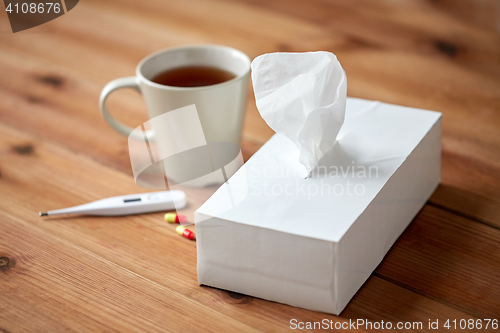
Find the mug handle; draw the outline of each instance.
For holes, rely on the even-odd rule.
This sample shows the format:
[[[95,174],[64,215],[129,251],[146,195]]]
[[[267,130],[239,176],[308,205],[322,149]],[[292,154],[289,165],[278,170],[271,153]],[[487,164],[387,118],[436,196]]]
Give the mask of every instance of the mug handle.
[[[108,83],[103,89],[100,96],[100,100],[99,104],[102,115],[107,123],[114,129],[119,133],[127,137],[131,136],[133,138],[137,140],[144,140],[144,136],[142,132],[134,131],[134,129],[128,126],[123,124],[112,117],[109,113],[106,106],[106,101],[108,97],[112,92],[121,88],[132,88],[141,94],[140,86],[137,77],[133,76],[132,77],[128,77],[116,79]],[[146,136],[148,140],[152,140],[154,132],[151,130],[146,131]]]

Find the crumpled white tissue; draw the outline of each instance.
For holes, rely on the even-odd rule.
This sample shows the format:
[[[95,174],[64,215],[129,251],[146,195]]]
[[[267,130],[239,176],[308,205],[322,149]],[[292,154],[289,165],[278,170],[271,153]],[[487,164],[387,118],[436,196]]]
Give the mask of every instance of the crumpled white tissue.
[[[344,121],[347,89],[346,75],[335,55],[329,52],[318,52],[294,53],[273,53],[261,55],[254,59],[251,65],[252,71],[252,79],[257,107],[262,117],[275,132],[282,134],[294,142],[300,153],[299,160],[305,167],[308,175],[317,165],[319,161],[335,144],[337,135]]]

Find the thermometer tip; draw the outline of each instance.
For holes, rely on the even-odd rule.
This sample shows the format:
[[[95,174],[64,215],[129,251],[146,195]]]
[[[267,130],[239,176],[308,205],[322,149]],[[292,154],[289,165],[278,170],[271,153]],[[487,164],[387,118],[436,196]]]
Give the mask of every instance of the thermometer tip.
[[[42,216],[48,216],[48,213],[46,212],[39,212],[39,215]]]

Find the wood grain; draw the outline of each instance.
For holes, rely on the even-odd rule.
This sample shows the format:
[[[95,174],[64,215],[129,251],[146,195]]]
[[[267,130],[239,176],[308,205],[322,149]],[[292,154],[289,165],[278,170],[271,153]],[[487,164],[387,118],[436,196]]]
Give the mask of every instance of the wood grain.
[[[0,331],[12,332],[105,331],[289,331],[289,320],[346,322],[360,318],[376,321],[422,321],[425,325],[430,320],[493,318],[500,313],[500,35],[500,4],[497,0],[377,1],[275,0],[203,0],[182,1],[82,0],[71,12],[51,22],[20,33],[11,34],[5,12],[0,12]],[[100,116],[97,105],[101,89],[110,79],[133,75],[136,64],[146,55],[161,48],[194,43],[215,43],[235,47],[254,57],[265,52],[326,50],[336,53],[348,75],[348,95],[443,112],[442,161],[442,184],[339,318],[212,288],[198,286],[196,276],[196,243],[178,237],[159,213],[117,218],[83,217],[39,219],[39,210],[65,207],[115,195],[148,191],[135,186],[131,173],[126,139],[113,132]],[[259,115],[250,88],[242,147],[245,161],[274,134]],[[110,97],[111,114],[133,127],[147,120],[145,105],[137,92],[121,91]],[[195,209],[210,196],[211,190],[187,190],[189,203],[183,211],[192,220]]]
[[[295,28],[319,38],[318,45],[337,54],[348,74],[350,96],[371,99],[380,99],[386,102],[436,110],[444,113],[443,136],[443,152],[448,158],[443,159],[443,183],[469,195],[471,202],[486,197],[493,201],[493,206],[500,204],[500,161],[499,157],[500,136],[496,135],[500,120],[495,110],[500,104],[498,75],[490,76],[498,67],[500,52],[494,45],[500,45],[499,35],[475,28],[470,29],[463,23],[435,13],[432,17],[445,31],[428,31],[428,27],[416,27],[414,22],[400,22],[399,16],[410,16],[397,10],[384,24],[369,23],[360,25],[358,21],[365,16],[374,15],[367,4],[355,12],[344,3],[338,7],[320,2],[312,2],[304,9],[282,5],[275,9],[299,16]],[[130,19],[125,33],[139,33],[163,18],[163,26],[158,27],[169,37],[169,29],[180,28],[173,23],[180,21],[192,22],[193,12],[159,1],[151,1],[138,3],[130,1],[118,15],[111,4],[97,3],[96,21],[103,22],[105,33],[89,32],[85,31],[87,17],[92,9],[82,6],[81,13],[72,18],[72,25],[60,28],[64,21],[55,22],[51,28],[58,33],[40,37],[35,42],[27,35],[22,38],[7,37],[3,45],[14,48],[5,52],[5,72],[13,74],[4,76],[7,86],[5,102],[11,105],[13,84],[14,71],[25,71],[27,63],[34,67],[43,62],[44,76],[64,78],[59,86],[39,87],[44,81],[37,80],[29,72],[15,80],[19,94],[24,94],[27,102],[14,118],[8,107],[4,108],[12,125],[39,131],[41,135],[56,134],[61,124],[53,121],[46,125],[51,127],[45,130],[36,125],[39,121],[29,112],[34,104],[49,103],[50,112],[57,109],[67,117],[78,117],[83,128],[73,134],[81,136],[67,141],[68,131],[56,139],[79,149],[91,150],[94,145],[89,139],[108,141],[103,156],[95,156],[100,151],[94,151],[94,157],[130,172],[128,157],[124,148],[125,139],[105,130],[107,126],[100,117],[95,107],[98,94],[106,81],[119,76],[132,75],[136,63],[144,56],[160,47],[175,45],[176,39],[156,47],[157,33],[139,38],[112,38],[123,34],[121,22]],[[112,96],[110,109],[128,124],[139,124],[146,119],[142,101],[132,93]],[[255,107],[254,101],[250,98],[245,130],[245,140],[262,145],[273,133],[262,120]],[[241,48],[251,56],[283,48],[278,39],[269,48],[243,47],[236,41],[239,33],[208,42],[224,43]],[[455,47],[452,42],[442,42],[443,34],[451,34],[452,28],[467,37],[462,42],[471,44],[456,54],[467,53],[463,60],[446,49]],[[262,31],[269,31],[290,29],[290,18],[263,21]],[[323,16],[331,15],[338,19],[328,22],[329,33],[317,27],[319,21],[309,22],[321,12]],[[205,41],[213,26],[209,25],[204,29],[196,29],[198,35],[188,42]],[[68,46],[65,53],[51,52],[54,42]],[[247,31],[254,25],[245,25],[239,29],[251,40],[258,38]],[[475,215],[469,205],[460,205],[460,212],[469,216]],[[157,6],[170,8],[167,21],[161,11],[152,15]],[[73,60],[83,53],[88,54],[79,66],[71,66]],[[425,13],[430,8],[412,3],[411,10]],[[259,12],[264,10],[255,4],[244,6],[246,10]],[[472,65],[488,66],[488,71],[474,71],[470,69]],[[236,23],[223,14],[219,14],[232,28]],[[195,4],[204,9],[211,1],[200,0]],[[134,50],[130,52],[109,55],[118,49]],[[226,2],[213,2],[214,10]],[[26,96],[26,87],[32,88],[33,95]],[[383,19],[378,16],[366,22],[377,22]],[[56,90],[65,90],[65,100]],[[308,34],[299,40],[312,40]],[[308,50],[312,48],[306,46],[295,50]],[[138,40],[144,42],[143,47],[136,45]],[[41,99],[42,94],[49,97],[48,101]],[[53,113],[39,117],[55,117]],[[137,13],[145,13],[142,18],[137,17]],[[37,55],[33,56],[33,48],[37,48]],[[477,45],[477,40],[484,40],[483,44]],[[35,125],[25,124],[30,119]],[[401,45],[403,38],[408,45]],[[100,70],[105,64],[107,71]],[[343,30],[353,26],[347,33]],[[202,20],[199,27],[205,27]],[[276,39],[271,35],[268,40]]]
[[[290,319],[294,318],[303,321],[320,321],[325,318],[336,322],[350,319],[365,318],[375,321],[386,320],[397,322],[402,320],[425,321],[429,318],[447,320],[451,314],[458,318],[477,318],[446,299],[453,296],[449,289],[439,297],[428,298],[421,295],[429,292],[422,287],[409,290],[389,281],[392,277],[379,272],[369,280],[340,317],[307,311],[246,296],[233,295],[221,290],[197,286],[195,242],[191,242],[177,236],[174,232],[175,227],[164,222],[161,213],[146,214],[139,217],[62,217],[56,216],[42,219],[35,213],[55,199],[64,206],[74,205],[101,197],[114,195],[115,187],[121,186],[132,189],[135,185],[127,175],[96,163],[50,143],[41,143],[30,148],[26,143],[32,142],[32,136],[0,126],[0,147],[9,147],[0,151],[0,155],[5,164],[2,170],[2,179],[6,192],[18,191],[19,195],[0,202],[0,210],[10,218],[18,221],[56,239],[62,240],[84,252],[116,265],[106,268],[107,273],[122,269],[167,288],[161,295],[177,305],[174,312],[182,312],[184,305],[168,295],[174,291],[190,302],[196,302],[226,316],[236,315],[236,319],[249,326],[263,330],[271,329],[284,330],[289,326]],[[17,253],[17,248],[10,240],[6,248],[0,250],[2,256],[16,260],[23,255]],[[402,304],[426,303],[426,310],[416,312],[409,316]],[[199,205],[203,199],[199,193],[188,193],[189,206]],[[397,243],[393,250],[408,258],[407,246]],[[189,314],[205,310],[189,306]],[[435,268],[429,261],[429,271],[422,274],[433,274]],[[106,307],[111,300],[99,300],[101,306]],[[192,218],[192,207],[183,212]],[[23,208],[30,210],[30,214],[23,213]],[[62,258],[59,264],[63,266],[66,259]],[[102,177],[107,182],[95,182]],[[9,272],[17,273],[15,266]],[[405,266],[405,270],[411,270],[411,266]],[[378,303],[375,310],[372,302]],[[80,270],[75,270],[74,274],[80,274]],[[475,285],[471,284],[464,287],[471,288]],[[28,165],[37,165],[31,169]],[[241,326],[238,330],[247,330]],[[242,305],[235,308],[234,304]]]
[[[181,331],[187,326],[182,320],[177,320],[181,314],[189,315],[187,309],[197,313],[197,320],[189,321],[189,327],[194,330],[206,329],[206,322],[217,320],[221,330],[253,331],[235,319],[224,316],[210,308],[184,297],[176,291],[154,282],[80,248],[49,235],[19,219],[4,215],[2,219],[2,230],[0,250],[4,258],[9,258],[9,267],[2,269],[2,298],[1,307],[3,320],[1,329],[9,331],[26,330],[55,331],[70,330],[79,331],[98,330],[122,332],[128,330],[138,330],[162,332],[166,329]]]

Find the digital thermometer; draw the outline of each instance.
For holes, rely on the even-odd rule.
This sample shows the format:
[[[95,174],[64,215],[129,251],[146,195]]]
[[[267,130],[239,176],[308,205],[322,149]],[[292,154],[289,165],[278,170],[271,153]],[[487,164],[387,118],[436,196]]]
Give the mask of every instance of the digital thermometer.
[[[112,197],[73,207],[45,212],[39,212],[40,216],[47,216],[61,214],[79,214],[103,216],[116,216],[137,214],[161,211],[165,211],[179,209],[183,208],[186,204],[186,196],[184,192],[179,190],[173,190],[169,191],[163,191],[130,195]]]

